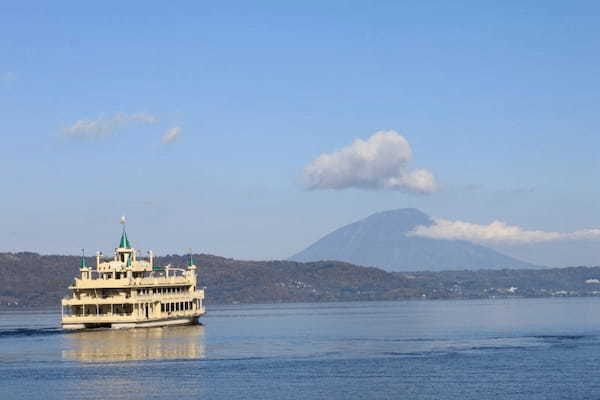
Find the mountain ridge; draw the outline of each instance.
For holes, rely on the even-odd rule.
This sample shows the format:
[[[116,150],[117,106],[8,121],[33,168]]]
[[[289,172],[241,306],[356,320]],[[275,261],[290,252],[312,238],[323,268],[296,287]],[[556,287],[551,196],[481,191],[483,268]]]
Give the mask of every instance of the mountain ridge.
[[[215,304],[360,301],[444,299],[475,299],[505,297],[563,297],[600,296],[600,267],[579,267],[536,269],[471,270],[430,272],[387,272],[379,268],[357,266],[343,262],[327,261],[304,263],[283,260],[269,261],[244,261],[204,254],[195,254],[194,258],[198,268],[198,286],[206,286],[206,301],[208,305]],[[15,253],[0,253],[0,309],[17,309],[51,307],[59,311],[60,299],[68,293],[68,287],[79,274],[80,256],[41,255],[29,252]],[[188,255],[168,255],[155,258],[156,265],[185,265]],[[94,266],[94,257],[86,257],[88,265]]]
[[[487,247],[462,240],[452,240],[434,239],[409,235],[417,226],[429,226],[435,222],[426,214],[415,208],[403,208],[374,213],[367,217],[336,229],[289,258],[291,261],[306,262],[322,260],[334,260],[347,262],[358,265],[378,267],[393,272],[429,270],[434,271],[464,269],[538,268],[538,266],[509,256]]]

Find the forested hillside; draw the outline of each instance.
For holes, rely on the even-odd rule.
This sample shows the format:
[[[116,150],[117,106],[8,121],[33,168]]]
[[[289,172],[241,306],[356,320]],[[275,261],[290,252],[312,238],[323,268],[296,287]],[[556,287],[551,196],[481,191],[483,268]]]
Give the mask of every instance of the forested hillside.
[[[243,261],[202,254],[194,256],[199,269],[199,284],[206,287],[207,304],[344,301],[369,300],[480,298],[519,296],[529,297],[546,296],[589,296],[600,295],[600,267],[580,267],[533,270],[497,270],[391,273],[375,268],[361,267],[341,262],[327,261],[304,263],[289,261]],[[0,308],[10,308],[58,306],[60,298],[67,293],[67,288],[78,274],[79,256],[40,255],[35,253],[23,252],[19,253],[0,253]],[[156,264],[185,265],[186,257],[174,255],[156,258]],[[89,257],[88,264],[94,266],[95,260]]]

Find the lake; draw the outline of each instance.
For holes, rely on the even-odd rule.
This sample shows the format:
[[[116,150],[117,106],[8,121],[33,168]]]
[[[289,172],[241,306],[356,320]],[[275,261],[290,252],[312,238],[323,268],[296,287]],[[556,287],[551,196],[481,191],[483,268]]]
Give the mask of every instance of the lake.
[[[60,316],[54,311],[0,312],[0,399],[146,399],[150,398],[275,399],[600,399],[600,299],[594,298],[456,301],[426,301],[210,306],[201,326],[66,333],[57,328]]]

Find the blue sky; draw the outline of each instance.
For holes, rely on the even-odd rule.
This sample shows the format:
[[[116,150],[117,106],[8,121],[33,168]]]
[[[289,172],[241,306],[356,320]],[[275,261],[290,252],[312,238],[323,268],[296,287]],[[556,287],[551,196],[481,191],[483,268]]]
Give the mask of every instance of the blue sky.
[[[495,219],[528,230],[567,232],[600,227],[598,176],[600,105],[600,6],[593,2],[353,2],[264,2],[101,3],[59,2],[40,5],[33,2],[4,2],[0,7],[0,115],[2,123],[2,193],[0,251],[32,250],[47,253],[78,253],[80,248],[109,250],[118,241],[120,215],[128,216],[130,237],[136,246],[164,253],[180,253],[188,249],[231,257],[259,259],[287,257],[339,226],[380,210],[414,206],[435,217],[486,225]],[[426,195],[397,190],[356,188],[308,190],[301,184],[303,168],[318,156],[344,148],[381,130],[394,130],[411,144],[410,168],[424,168],[434,174],[440,190]],[[118,115],[130,116],[142,113],[156,117],[157,123],[126,123],[100,139],[70,137],[64,133],[78,122],[112,120]],[[573,246],[563,248],[577,262],[600,262],[600,253],[587,241],[584,259]],[[164,144],[160,138],[172,128],[180,128],[176,140]]]

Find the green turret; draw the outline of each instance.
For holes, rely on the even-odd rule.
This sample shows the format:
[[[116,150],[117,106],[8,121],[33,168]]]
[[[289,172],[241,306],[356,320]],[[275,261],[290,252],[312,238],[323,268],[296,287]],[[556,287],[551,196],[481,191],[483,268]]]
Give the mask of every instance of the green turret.
[[[87,268],[87,263],[86,263],[84,250],[82,248],[82,256],[80,264],[80,268]]]
[[[119,248],[131,248],[131,245],[128,239],[125,229],[123,229],[123,232],[120,241]]]

